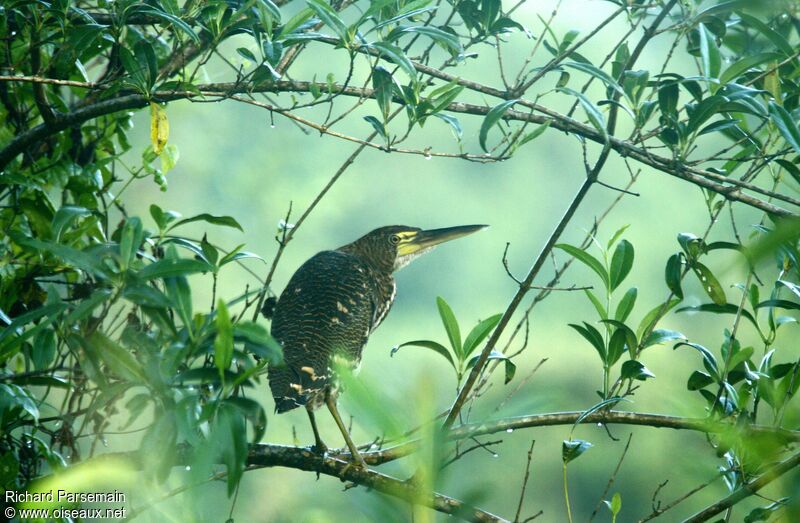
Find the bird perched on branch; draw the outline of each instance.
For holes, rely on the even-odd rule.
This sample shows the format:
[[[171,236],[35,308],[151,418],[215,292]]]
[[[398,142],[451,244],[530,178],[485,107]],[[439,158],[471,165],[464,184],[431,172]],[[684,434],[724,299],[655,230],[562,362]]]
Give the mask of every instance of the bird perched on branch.
[[[308,260],[295,272],[276,304],[271,329],[272,336],[284,347],[284,361],[282,365],[271,365],[269,369],[269,383],[278,414],[303,406],[308,413],[315,439],[315,450],[323,454],[327,449],[320,437],[313,411],[325,403],[343,435],[355,464],[366,467],[337,411],[336,402],[339,389],[335,370],[340,366],[356,368],[360,363],[363,348],[369,336],[386,316],[395,298],[396,286],[392,274],[416,258],[444,242],[465,236],[486,227],[482,224],[430,230],[401,226],[389,226],[376,229],[355,241],[334,250],[322,251]]]

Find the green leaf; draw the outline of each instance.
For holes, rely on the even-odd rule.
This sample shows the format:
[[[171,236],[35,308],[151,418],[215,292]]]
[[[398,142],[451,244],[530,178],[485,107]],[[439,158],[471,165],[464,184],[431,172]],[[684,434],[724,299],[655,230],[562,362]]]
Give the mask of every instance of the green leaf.
[[[231,397],[224,400],[226,404],[232,405],[240,411],[251,424],[253,428],[253,443],[259,443],[265,432],[267,424],[266,414],[263,407],[259,402],[252,399],[239,396],[240,397]]]
[[[200,44],[200,38],[188,24],[180,18],[174,15],[158,9],[153,8],[147,7],[140,7],[136,12],[143,14],[163,19],[182,31],[193,40],[195,44]]]
[[[576,69],[586,73],[602,81],[606,86],[611,88],[615,91],[624,96],[625,93],[621,86],[609,74],[593,65],[589,63],[577,62],[568,62],[561,65]]]
[[[575,324],[569,324],[569,326],[576,330],[579,333],[595,348],[600,356],[602,361],[606,364],[607,358],[605,343],[602,336],[598,330],[588,323],[584,322],[583,326]]]
[[[437,297],[437,307],[444,327],[448,336],[452,348],[459,360],[464,360],[466,357],[462,349],[460,329],[452,310],[445,300],[441,297]]]
[[[591,290],[585,289],[584,291],[596,310],[601,319],[608,319],[608,314],[604,305],[600,301],[594,294]]]
[[[608,136],[604,118],[598,107],[589,100],[584,94],[569,88],[562,87],[557,89],[558,91],[566,93],[576,97],[578,100],[591,124],[604,138],[607,142]]]
[[[709,303],[696,306],[687,306],[676,310],[676,313],[691,311],[700,312],[709,312],[717,314],[731,314],[735,315],[739,313],[739,309],[738,305],[727,303],[720,304],[714,303]],[[747,319],[758,329],[758,324],[755,317],[746,309],[742,309],[741,315]]]
[[[463,51],[461,44],[457,35],[448,32],[432,26],[414,26],[401,29],[402,34],[410,32],[421,34],[429,37],[436,43],[452,53],[457,54]]]
[[[681,333],[676,331],[665,329],[655,329],[650,334],[642,343],[642,349],[669,341],[678,340],[684,340],[687,338]]]
[[[558,244],[554,247],[563,250],[593,270],[601,279],[607,289],[610,289],[610,278],[608,273],[602,263],[589,253],[577,247],[566,244]]]
[[[789,310],[800,310],[800,303],[793,302],[785,300],[772,299],[770,300],[766,300],[758,304],[757,308],[763,308],[767,307],[772,308],[781,308]]]
[[[379,120],[373,116],[363,116],[364,120],[368,122],[372,126],[376,133],[380,136],[385,140],[387,140],[387,133],[383,123]]]
[[[144,234],[141,221],[138,217],[131,217],[126,220],[121,233],[119,246],[120,254],[121,269],[125,271],[135,258],[137,252],[144,238]]]
[[[679,99],[679,84],[675,82],[669,82],[659,88],[658,95],[659,107],[663,115],[675,117],[677,116],[677,106]]]
[[[235,228],[243,232],[241,225],[233,218],[229,216],[215,216],[207,213],[203,213],[198,215],[178,221],[167,229],[168,231],[185,224],[198,221],[203,221],[211,224]]]
[[[166,258],[152,263],[146,266],[136,273],[139,278],[146,281],[157,278],[165,278],[191,274],[199,272],[206,272],[211,270],[210,265],[203,261],[189,259],[173,258]]]
[[[541,125],[532,131],[527,133],[520,139],[518,143],[518,148],[525,144],[534,140],[540,136],[549,128],[551,121],[548,121]]]
[[[702,69],[705,76],[709,78],[718,78],[721,67],[721,58],[714,34],[709,31],[704,24],[700,23],[698,27],[700,42],[699,42],[702,61]]]
[[[468,334],[463,343],[463,357],[465,358],[469,356],[478,346],[494,329],[502,317],[502,314],[497,314],[478,323]]]
[[[84,207],[65,205],[56,212],[53,218],[51,228],[53,241],[59,242],[64,231],[70,227],[74,222],[80,218],[92,215],[90,211]]]
[[[644,381],[649,378],[653,378],[656,376],[640,362],[636,360],[628,360],[623,363],[621,369],[621,373],[620,375],[622,379],[630,379]]]
[[[373,69],[372,83],[376,100],[383,116],[383,122],[388,119],[394,94],[394,80],[390,72],[382,67],[378,66]],[[385,129],[381,134],[385,137]]]
[[[562,444],[562,461],[566,464],[577,458],[593,446],[590,442],[582,440],[564,440]]]
[[[56,353],[55,332],[51,329],[44,329],[37,332],[34,338],[33,343],[32,360],[35,370],[42,370],[47,368],[54,360]]]
[[[122,295],[123,298],[135,304],[149,307],[166,309],[170,306],[170,301],[161,291],[147,284],[134,282],[126,285]]]
[[[615,314],[614,319],[621,322],[625,322],[633,309],[638,293],[638,289],[635,287],[631,287],[625,294],[618,304]]]
[[[700,281],[703,289],[714,302],[719,305],[723,305],[727,303],[727,299],[723,287],[708,267],[698,262],[694,262],[691,266]]]
[[[790,115],[788,111],[773,101],[769,101],[769,109],[770,117],[788,144],[800,155],[800,130],[794,118]]]
[[[695,391],[700,390],[713,383],[714,383],[714,379],[710,375],[706,373],[701,371],[695,370],[690,376],[687,383],[687,389],[691,391]]]
[[[607,249],[610,250],[613,245],[617,242],[624,233],[630,226],[628,223],[617,230],[612,236],[609,240],[607,244]]]
[[[460,140],[463,133],[462,128],[458,119],[450,115],[437,113],[432,115],[446,122],[451,128],[456,138]]]
[[[374,42],[369,46],[379,51],[379,52],[382,57],[387,58],[405,71],[412,80],[416,80],[416,69],[410,60],[400,48],[392,44],[385,42]]]
[[[341,19],[336,11],[328,3],[323,0],[306,0],[307,4],[322,21],[326,25],[333,30],[336,34],[345,44],[349,43],[348,29],[346,25]]]
[[[736,13],[748,26],[756,29],[764,35],[778,49],[787,56],[792,56],[795,52],[795,50],[791,44],[780,34],[762,21],[755,17],[740,11]]]
[[[665,270],[665,280],[668,287],[673,294],[678,298],[682,300],[684,296],[681,285],[683,266],[682,260],[683,258],[681,254],[674,254],[668,259]]]
[[[504,354],[498,351],[491,351],[486,361],[493,360],[503,361],[505,366],[504,384],[508,384],[513,378],[516,372],[516,365],[511,359]],[[468,370],[475,366],[481,355],[476,355],[469,360],[465,368]]]
[[[645,332],[653,328],[663,316],[676,306],[682,300],[674,298],[668,302],[657,305],[646,314],[640,323],[636,331],[637,339],[641,339]]]
[[[608,319],[610,320],[601,320],[602,323],[616,327],[614,334],[618,331],[622,331],[623,335],[624,344],[630,352],[632,357],[635,357],[638,346],[638,340],[636,335],[630,327],[620,321]],[[611,347],[609,343],[609,363],[611,364],[615,363],[617,358],[621,355],[622,352],[613,355],[615,357],[612,361],[612,354]]]
[[[783,55],[773,52],[767,52],[745,56],[729,66],[721,76],[719,81],[723,85],[728,84],[739,77],[744,73],[755,67],[764,63],[779,59]]]
[[[632,267],[634,260],[634,248],[632,244],[626,240],[622,240],[617,246],[613,255],[610,266],[610,275],[611,290],[615,290],[622,282],[629,273]]]
[[[719,370],[716,359],[710,351],[701,345],[689,342],[681,342],[673,346],[673,350],[683,346],[688,346],[700,352],[703,357],[704,363],[707,369],[713,374],[715,381],[719,379]]]
[[[267,360],[272,364],[279,365],[283,360],[283,351],[280,345],[268,332],[266,328],[254,322],[248,321],[240,321],[233,325],[233,334],[235,339],[244,341],[247,350],[261,358]]]
[[[454,369],[458,369],[448,349],[442,345],[436,342],[428,340],[416,340],[414,341],[407,342],[396,346],[391,349],[390,355],[393,356],[400,348],[408,346],[415,346],[430,349],[444,357]]]
[[[99,331],[95,331],[92,335],[86,342],[94,348],[94,352],[104,361],[113,372],[122,378],[132,382],[141,383],[146,382],[144,371],[138,361],[133,357],[129,351],[118,344]]]
[[[233,353],[233,330],[230,315],[223,299],[219,299],[217,305],[215,321],[216,331],[216,336],[214,342],[214,359],[215,365],[219,371],[221,379],[224,379],[224,371],[228,369],[232,363]]]
[[[502,117],[518,100],[514,99],[515,100],[507,100],[502,102],[491,109],[489,111],[483,121],[479,133],[479,143],[484,152],[489,152],[486,143],[489,131],[500,121]]]

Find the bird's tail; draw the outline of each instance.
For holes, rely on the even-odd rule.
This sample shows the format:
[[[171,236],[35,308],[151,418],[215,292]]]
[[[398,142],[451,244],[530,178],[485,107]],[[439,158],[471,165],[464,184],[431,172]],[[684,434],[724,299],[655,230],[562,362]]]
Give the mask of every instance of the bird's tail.
[[[292,381],[295,373],[287,366],[270,366],[268,376],[269,383],[272,394],[275,401],[275,413],[282,413],[304,405],[307,399],[295,388],[291,386]]]

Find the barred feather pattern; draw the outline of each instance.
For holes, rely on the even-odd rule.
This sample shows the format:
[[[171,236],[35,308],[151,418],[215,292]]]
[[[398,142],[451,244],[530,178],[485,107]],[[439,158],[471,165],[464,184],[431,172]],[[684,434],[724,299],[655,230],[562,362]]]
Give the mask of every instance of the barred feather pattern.
[[[278,414],[302,406],[316,408],[323,404],[326,393],[336,395],[339,389],[334,370],[338,363],[356,368],[360,362],[362,351],[370,333],[377,327],[388,312],[395,295],[395,284],[390,271],[377,270],[355,253],[341,249],[321,252],[311,258],[296,271],[277,302],[271,329],[273,337],[282,345],[284,352],[284,365],[269,368],[269,383]]]

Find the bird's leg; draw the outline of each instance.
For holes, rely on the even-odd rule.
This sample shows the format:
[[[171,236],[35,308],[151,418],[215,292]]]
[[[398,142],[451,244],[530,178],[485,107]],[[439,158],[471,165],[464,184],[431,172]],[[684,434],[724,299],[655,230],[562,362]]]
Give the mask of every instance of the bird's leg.
[[[335,397],[327,392],[324,400],[342,434],[351,453],[352,459],[355,465],[359,466],[365,470],[367,466],[352,440],[348,431],[342,420],[337,408]]]
[[[321,439],[316,423],[314,413],[310,405],[306,404],[306,409],[312,428],[315,439],[315,444],[313,448],[314,452],[324,456],[328,449],[327,447]]]

